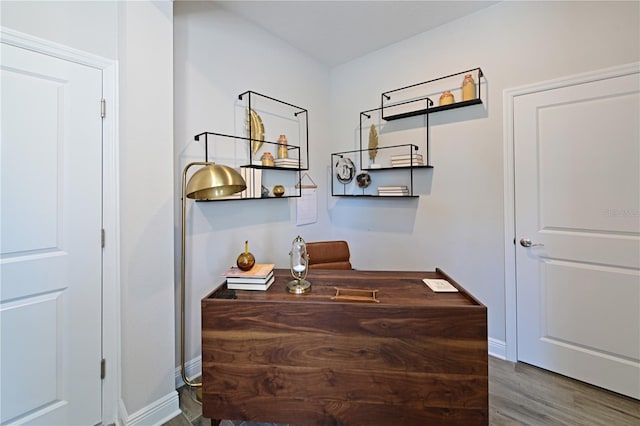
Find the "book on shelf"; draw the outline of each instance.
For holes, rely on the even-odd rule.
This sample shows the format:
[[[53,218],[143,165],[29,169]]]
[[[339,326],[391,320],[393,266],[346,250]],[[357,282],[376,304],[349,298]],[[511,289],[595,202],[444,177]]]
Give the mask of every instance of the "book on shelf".
[[[273,278],[273,271],[268,276],[263,278],[243,277],[227,277],[227,283],[240,284],[264,284]]]
[[[265,291],[272,285],[276,278],[272,275],[269,280],[264,283],[231,283],[227,278],[227,288],[231,290],[258,290]]]
[[[423,160],[423,158],[422,154],[416,153],[416,154],[391,155],[391,160],[411,160],[409,159],[418,160]]]
[[[378,196],[404,196],[409,195],[409,190],[407,186],[380,186],[376,189],[378,189]]]
[[[392,167],[411,166],[420,166],[425,164],[422,160],[415,160],[417,159],[412,160],[408,159],[409,160],[391,160],[391,163]]]
[[[250,168],[241,168],[240,173],[245,181],[247,188],[240,193],[241,198],[261,198],[262,190],[262,170],[258,169]]]
[[[403,190],[408,191],[408,186],[401,185],[403,186],[379,186],[377,187],[378,191],[384,191]]]
[[[378,196],[407,196],[409,195],[408,191],[406,192],[380,192],[379,191]]]
[[[300,165],[300,161],[298,159],[292,158],[286,158],[284,159],[277,159],[275,160],[275,164],[276,166],[289,167],[296,167]]]
[[[230,277],[259,278],[267,278],[273,271],[275,264],[255,264],[250,270],[244,271],[239,268],[235,266],[228,269],[222,275],[228,278]]]

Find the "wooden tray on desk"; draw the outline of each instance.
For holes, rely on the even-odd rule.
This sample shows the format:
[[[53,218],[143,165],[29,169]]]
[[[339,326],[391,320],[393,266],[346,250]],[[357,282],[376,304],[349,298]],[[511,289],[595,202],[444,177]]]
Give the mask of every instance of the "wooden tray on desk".
[[[306,279],[312,283],[312,292],[302,295],[287,294],[286,285],[291,278],[288,270],[275,270],[276,280],[268,291],[235,291],[235,299],[218,298],[227,289],[224,285],[202,300],[202,328],[203,416],[210,418],[313,425],[358,425],[439,424],[488,425],[488,360],[486,308],[463,288],[440,270],[428,272],[310,270]],[[377,303],[362,303],[345,300],[333,300],[337,288],[376,290]],[[434,293],[422,282],[423,278],[446,279],[459,289],[459,293]]]

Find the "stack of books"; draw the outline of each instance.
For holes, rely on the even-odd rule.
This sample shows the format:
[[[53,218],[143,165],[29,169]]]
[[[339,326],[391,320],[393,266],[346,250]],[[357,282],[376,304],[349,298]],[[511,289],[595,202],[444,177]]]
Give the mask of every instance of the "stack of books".
[[[226,278],[228,289],[239,290],[260,290],[265,291],[272,285],[275,279],[273,272],[275,264],[255,264],[250,270],[244,271],[236,267],[231,267],[223,274]]]
[[[378,186],[378,196],[409,196],[409,191],[407,186]]]
[[[392,167],[423,166],[424,162],[422,154],[414,153],[415,154],[395,155],[391,156],[391,163]]]
[[[295,168],[299,168],[300,164],[299,160],[295,158],[279,158],[275,160],[275,167]]]
[[[246,183],[247,189],[238,194],[241,198],[261,198],[262,190],[262,170],[258,169],[248,168],[240,168],[240,173]]]

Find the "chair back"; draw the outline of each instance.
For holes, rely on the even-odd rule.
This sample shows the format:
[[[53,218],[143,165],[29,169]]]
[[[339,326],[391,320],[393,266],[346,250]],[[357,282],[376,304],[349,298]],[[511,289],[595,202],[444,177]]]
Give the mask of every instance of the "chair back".
[[[353,268],[350,262],[350,253],[348,245],[346,241],[323,241],[321,242],[307,242],[306,244],[307,252],[309,256],[309,269],[340,269],[344,270]]]

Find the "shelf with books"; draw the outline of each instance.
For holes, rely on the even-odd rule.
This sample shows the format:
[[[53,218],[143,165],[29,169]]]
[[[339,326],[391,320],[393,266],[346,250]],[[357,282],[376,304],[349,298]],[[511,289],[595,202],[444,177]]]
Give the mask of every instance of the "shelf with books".
[[[429,133],[428,129],[429,123],[428,117],[414,119],[404,123],[398,122],[386,122],[382,116],[382,108],[376,108],[360,112],[359,132],[360,162],[362,169],[370,171],[390,168],[413,167],[422,167],[431,168],[430,160]]]
[[[195,141],[203,141],[205,149],[205,161],[212,161],[236,168],[247,184],[247,190],[227,197],[218,198],[214,201],[301,197],[301,190],[297,183],[301,181],[302,171],[308,170],[309,159],[308,154],[308,111],[304,108],[252,91],[247,91],[240,94],[236,103],[236,117],[238,121],[235,125],[239,136],[207,131],[195,135]]]
[[[414,189],[415,175],[420,169],[431,169],[432,166],[424,164],[424,157],[418,152],[419,146],[411,144],[398,145],[375,148],[379,156],[385,159],[385,167],[380,166],[376,168],[362,167],[362,159],[368,156],[367,153],[371,148],[331,153],[332,177],[331,186],[332,196],[345,197],[400,197],[413,198],[418,197]]]
[[[331,153],[332,181],[332,196],[399,197],[415,197],[414,186],[414,172],[421,169],[431,169],[429,130],[429,115],[434,112],[482,104],[482,86],[486,86],[483,72],[479,67],[382,93],[380,107],[360,112],[359,135],[359,150]],[[374,180],[379,181],[380,171],[392,171],[397,172],[406,171],[406,185],[398,184],[396,178],[388,179],[391,183],[387,184],[385,180],[375,186],[370,185]],[[433,100],[437,94],[439,100],[436,106]]]
[[[259,168],[264,167],[271,167],[308,170],[309,159],[308,154],[308,113],[307,109],[252,91],[247,91],[238,95],[236,117],[236,133],[242,134],[247,138],[246,153],[248,160],[248,165]],[[265,155],[273,158],[275,165],[267,164],[261,160]]]
[[[283,164],[279,163],[272,166],[252,164],[250,159],[247,155],[246,145],[250,139],[243,136],[236,136],[213,132],[203,132],[195,136],[195,140],[203,141],[205,146],[205,161],[213,161],[233,167],[241,174],[247,185],[246,190],[234,195],[216,199],[216,201],[301,197],[301,189],[296,187],[296,183],[300,181],[303,168],[297,167],[292,163]],[[276,186],[284,187],[284,193],[278,196],[275,190]],[[289,151],[295,153],[300,147],[289,145]],[[291,162],[300,160],[292,156]],[[264,144],[274,144],[274,142],[264,141]]]

